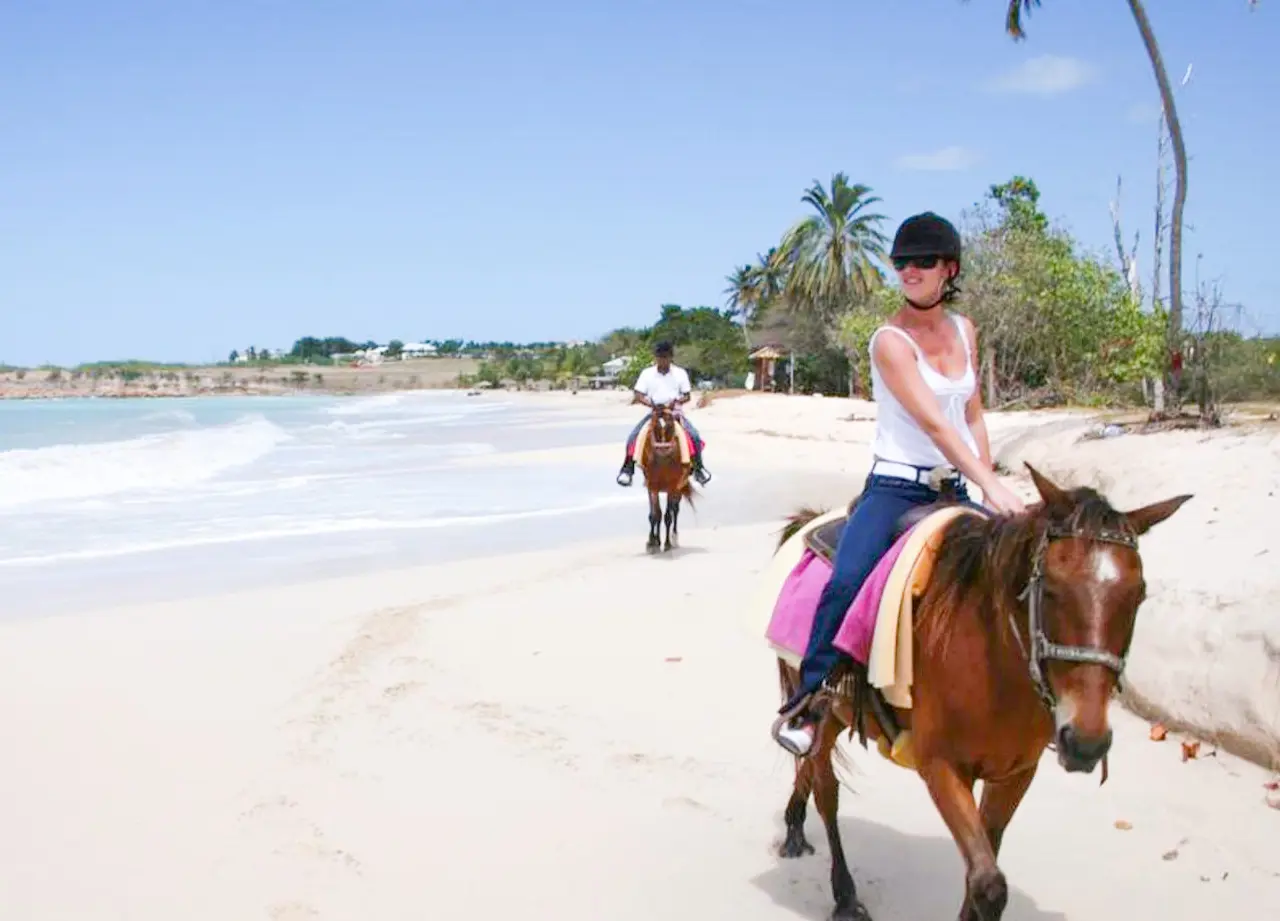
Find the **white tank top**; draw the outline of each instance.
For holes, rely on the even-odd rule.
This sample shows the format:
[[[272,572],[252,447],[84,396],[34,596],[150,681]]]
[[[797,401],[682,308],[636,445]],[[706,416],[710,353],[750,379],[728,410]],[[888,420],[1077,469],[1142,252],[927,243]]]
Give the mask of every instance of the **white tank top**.
[[[877,406],[877,419],[872,448],[874,458],[904,463],[918,467],[952,466],[926,433],[890,391],[872,357],[871,362],[872,394]],[[976,377],[970,357],[970,349],[963,325],[954,314],[949,314],[956,327],[966,355],[965,371],[959,379],[954,380],[943,375],[930,365],[917,343],[905,330],[887,325],[879,327],[873,334],[868,345],[869,354],[873,351],[876,337],[886,330],[905,337],[916,353],[918,369],[925,383],[937,399],[944,416],[954,427],[976,456],[979,452],[973,435],[966,420],[965,408],[976,387]]]

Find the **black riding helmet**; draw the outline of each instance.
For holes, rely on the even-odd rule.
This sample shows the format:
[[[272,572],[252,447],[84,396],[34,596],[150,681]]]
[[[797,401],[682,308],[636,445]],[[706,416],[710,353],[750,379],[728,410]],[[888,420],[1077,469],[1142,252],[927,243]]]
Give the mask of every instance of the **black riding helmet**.
[[[961,259],[962,245],[961,238],[955,227],[947,220],[932,212],[925,212],[910,217],[903,221],[895,234],[890,254],[891,259],[934,256],[957,261]]]
[[[897,261],[919,258],[934,258],[956,261],[957,273],[945,280],[939,299],[932,304],[919,304],[907,297],[907,303],[919,310],[928,310],[942,303],[952,302],[961,294],[957,282],[961,263],[962,245],[960,234],[950,222],[933,212],[926,212],[909,217],[903,221],[896,232],[890,252],[890,259],[898,269]]]

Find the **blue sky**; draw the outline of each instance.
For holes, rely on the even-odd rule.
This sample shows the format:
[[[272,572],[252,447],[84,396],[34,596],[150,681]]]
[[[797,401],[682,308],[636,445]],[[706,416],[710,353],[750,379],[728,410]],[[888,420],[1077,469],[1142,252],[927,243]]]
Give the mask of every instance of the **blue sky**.
[[[202,362],[248,345],[288,347],[296,337],[533,339],[593,337],[619,325],[651,323],[662,302],[722,304],[726,274],[768,247],[805,209],[798,199],[810,182],[841,170],[880,194],[888,234],[905,215],[929,208],[956,218],[994,183],[1022,173],[1038,182],[1045,210],[1091,247],[1111,252],[1110,201],[1123,174],[1126,235],[1141,230],[1140,269],[1150,273],[1157,91],[1126,3],[1050,0],[1029,19],[1029,40],[1016,44],[1003,34],[1003,0],[574,2],[323,0],[53,0],[0,6],[0,361],[27,364],[133,357]],[[1178,96],[1191,159],[1185,277],[1219,278],[1255,328],[1280,331],[1280,306],[1267,271],[1275,255],[1265,219],[1278,203],[1272,163],[1280,133],[1280,70],[1273,61],[1279,11],[1265,3],[1251,14],[1244,0],[1148,4],[1171,73],[1194,72]]]

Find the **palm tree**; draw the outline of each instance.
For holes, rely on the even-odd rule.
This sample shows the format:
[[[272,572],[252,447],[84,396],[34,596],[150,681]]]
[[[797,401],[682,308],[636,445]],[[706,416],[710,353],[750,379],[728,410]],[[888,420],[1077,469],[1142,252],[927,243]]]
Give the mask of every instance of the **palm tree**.
[[[1172,360],[1179,349],[1182,323],[1182,302],[1181,269],[1183,214],[1186,196],[1187,164],[1185,147],[1172,89],[1153,30],[1141,0],[1127,0],[1150,60],[1156,79],[1173,148],[1175,167],[1175,189],[1170,228],[1170,306],[1166,336],[1167,350],[1166,380],[1169,398],[1176,401],[1181,374]],[[1033,8],[1041,6],[1041,0],[1009,0],[1006,17],[1006,31],[1016,40],[1024,40],[1023,17],[1029,16]],[[1249,0],[1250,9],[1256,8],[1256,0]]]
[[[744,337],[750,347],[749,328],[757,324],[780,297],[785,287],[786,276],[785,267],[779,258],[778,250],[775,246],[765,254],[758,254],[756,263],[739,266],[725,279],[729,284],[723,292],[726,296],[726,306],[734,313],[742,317]]]
[[[758,294],[752,276],[752,265],[743,265],[736,268],[732,274],[726,277],[728,285],[723,292],[726,296],[726,305],[734,314],[742,317],[742,325],[744,337],[749,348],[750,340],[748,327],[758,308]]]
[[[850,183],[846,175],[839,172],[833,175],[828,191],[816,179],[801,199],[816,212],[797,222],[784,236],[774,263],[786,268],[784,296],[789,305],[828,320],[851,308],[882,282],[883,275],[875,260],[884,260],[887,237],[879,230],[885,216],[868,210],[880,201],[866,185]]]

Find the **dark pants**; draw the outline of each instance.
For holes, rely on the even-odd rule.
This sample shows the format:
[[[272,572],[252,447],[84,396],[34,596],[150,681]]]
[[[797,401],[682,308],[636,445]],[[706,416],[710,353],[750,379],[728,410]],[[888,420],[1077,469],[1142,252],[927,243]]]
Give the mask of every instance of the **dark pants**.
[[[940,494],[926,485],[896,477],[869,475],[863,492],[839,539],[832,574],[820,597],[809,642],[801,666],[800,687],[779,712],[792,708],[805,696],[818,690],[828,674],[845,654],[832,645],[845,615],[862,585],[881,558],[893,545],[898,522],[910,509],[938,502]],[[969,503],[968,491],[962,484],[956,491],[956,499]]]
[[[689,434],[693,442],[693,453],[695,457],[701,454],[704,446],[700,435],[695,427],[687,417],[681,416],[677,421]],[[626,444],[626,459],[633,459],[635,445],[639,434],[644,425],[650,420],[651,416],[647,415],[640,420],[629,434]]]

